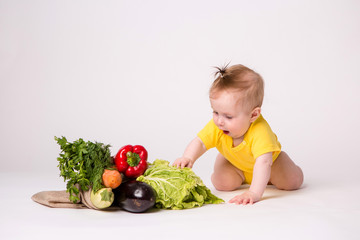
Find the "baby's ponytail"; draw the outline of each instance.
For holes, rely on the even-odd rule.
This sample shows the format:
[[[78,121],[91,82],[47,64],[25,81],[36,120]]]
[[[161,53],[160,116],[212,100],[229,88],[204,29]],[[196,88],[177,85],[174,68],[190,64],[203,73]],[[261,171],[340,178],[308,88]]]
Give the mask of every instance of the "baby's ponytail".
[[[226,73],[226,71],[230,63],[230,62],[225,65],[221,67],[213,67],[216,69],[218,70],[214,73],[214,75],[215,79],[220,78],[224,78]]]

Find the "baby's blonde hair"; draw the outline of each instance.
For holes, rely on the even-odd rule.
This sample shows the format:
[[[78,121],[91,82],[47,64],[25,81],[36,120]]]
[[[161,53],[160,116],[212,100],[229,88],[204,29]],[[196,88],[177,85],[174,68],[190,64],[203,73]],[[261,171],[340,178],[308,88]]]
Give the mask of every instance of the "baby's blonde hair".
[[[262,78],[259,74],[247,67],[240,64],[228,67],[228,64],[222,67],[214,67],[218,70],[215,73],[215,79],[211,87],[209,92],[211,98],[215,92],[226,90],[233,90],[238,91],[244,94],[242,99],[243,101],[244,107],[248,108],[251,110],[257,107],[261,107],[262,105],[264,94],[264,82]]]

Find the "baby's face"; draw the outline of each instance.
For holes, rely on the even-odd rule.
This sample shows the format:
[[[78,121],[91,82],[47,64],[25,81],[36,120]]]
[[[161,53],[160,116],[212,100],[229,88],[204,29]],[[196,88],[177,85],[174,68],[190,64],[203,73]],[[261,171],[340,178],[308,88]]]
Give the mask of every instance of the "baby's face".
[[[228,135],[234,139],[232,140],[242,140],[243,135],[244,135],[250,126],[251,122],[251,111],[244,108],[242,102],[241,97],[241,93],[234,91],[228,91],[224,90],[211,94],[210,100],[211,106],[213,110],[213,118],[214,122],[218,128],[224,132],[224,134]]]

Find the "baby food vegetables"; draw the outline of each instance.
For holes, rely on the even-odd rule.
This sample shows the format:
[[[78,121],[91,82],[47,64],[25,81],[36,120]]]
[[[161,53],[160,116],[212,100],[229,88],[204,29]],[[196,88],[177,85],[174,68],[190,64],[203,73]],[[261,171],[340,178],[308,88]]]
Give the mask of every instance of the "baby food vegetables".
[[[103,184],[104,186],[109,188],[114,189],[120,186],[120,185],[122,181],[122,177],[118,170],[114,169],[104,169],[104,171],[102,175]]]
[[[58,165],[60,172],[60,176],[62,176],[67,183],[66,187],[69,194],[69,199],[75,203],[80,200],[79,197],[79,188],[84,191],[88,190],[90,186],[96,192],[103,187],[102,182],[102,176],[104,169],[113,166],[113,161],[110,155],[109,145],[105,145],[102,143],[94,142],[86,142],[81,138],[71,143],[64,137],[61,138],[55,137],[55,139],[60,146],[61,150],[60,156],[57,159],[59,163]]]
[[[73,142],[68,142],[65,137],[54,137],[61,149],[60,155],[57,159],[59,163],[60,174],[67,183],[66,187],[69,194],[69,199],[75,203],[79,202],[79,192],[91,189],[90,198],[93,205],[101,210],[114,204],[127,211],[137,213],[144,212],[153,207],[168,209],[183,209],[196,207],[211,203],[221,203],[225,201],[212,194],[210,190],[205,186],[200,178],[189,168],[177,168],[169,165],[169,162],[164,160],[156,160],[151,164],[146,163],[148,154],[145,148],[140,145],[127,145],[122,147],[117,153],[113,159],[110,154],[110,145],[106,145],[102,143],[85,141],[81,138]],[[131,180],[123,182],[122,173]]]
[[[111,188],[102,188],[96,192],[95,191],[91,191],[90,198],[92,204],[96,207],[100,209],[103,209],[109,207],[113,203],[114,199],[114,193],[113,193]]]
[[[127,211],[137,213],[144,212],[153,207],[155,203],[155,193],[152,187],[145,183],[133,180],[124,183],[117,189],[115,191],[116,199],[116,203],[123,209]]]
[[[225,202],[211,193],[209,189],[205,186],[200,178],[189,168],[177,168],[169,165],[169,162],[164,160],[155,160],[153,164],[149,164],[149,168],[145,171],[144,175],[138,177],[137,180],[144,182],[152,186],[156,193],[156,201],[155,205],[157,208],[172,209],[183,209],[196,207],[212,203],[216,204]]]
[[[147,158],[148,154],[146,150],[143,146],[139,145],[131,146],[133,145],[126,145],[121,148],[116,155],[114,160],[118,170],[123,173],[124,173],[126,177],[130,178],[134,178],[138,177],[144,173],[147,168]]]

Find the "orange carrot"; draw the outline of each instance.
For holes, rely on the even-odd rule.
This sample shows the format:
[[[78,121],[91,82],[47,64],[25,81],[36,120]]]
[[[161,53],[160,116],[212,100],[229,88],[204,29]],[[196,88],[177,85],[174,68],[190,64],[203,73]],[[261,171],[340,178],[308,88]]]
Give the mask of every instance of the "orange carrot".
[[[106,169],[105,169],[103,173],[102,178],[104,186],[110,188],[114,189],[116,188],[121,184],[122,180],[121,174],[120,174],[118,170]]]

